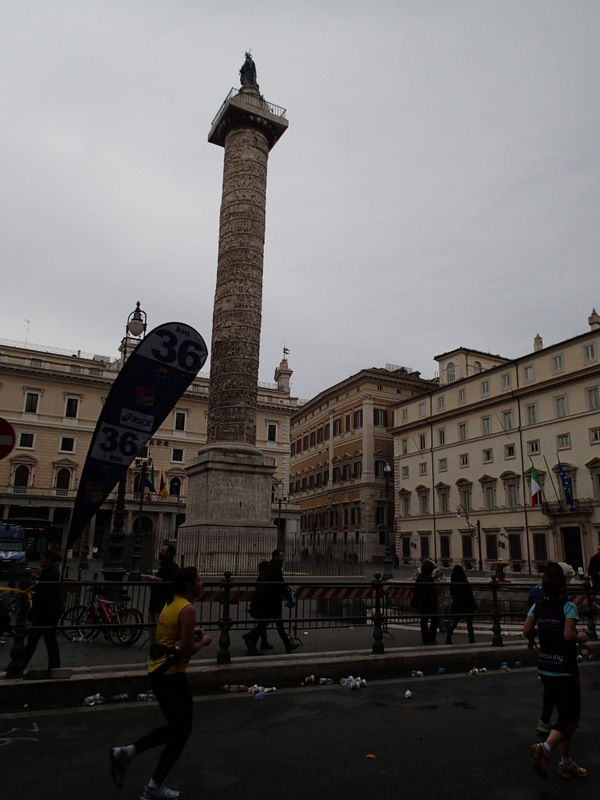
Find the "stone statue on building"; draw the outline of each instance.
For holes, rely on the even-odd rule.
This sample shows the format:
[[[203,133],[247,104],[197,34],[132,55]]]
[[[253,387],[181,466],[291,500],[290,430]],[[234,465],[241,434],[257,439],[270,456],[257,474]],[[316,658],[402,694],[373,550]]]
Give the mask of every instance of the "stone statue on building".
[[[245,61],[240,70],[240,81],[242,86],[253,86],[258,88],[256,70],[255,64],[250,53],[246,51],[245,56]]]

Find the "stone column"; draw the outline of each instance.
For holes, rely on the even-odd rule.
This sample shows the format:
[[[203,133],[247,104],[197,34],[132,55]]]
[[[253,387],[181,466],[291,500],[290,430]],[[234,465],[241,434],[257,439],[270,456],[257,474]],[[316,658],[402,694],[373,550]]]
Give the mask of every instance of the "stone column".
[[[277,531],[271,520],[271,489],[275,460],[264,456],[256,445],[256,419],[261,321],[267,166],[269,152],[288,126],[284,110],[266,102],[255,85],[245,85],[238,91],[232,90],[214,120],[208,141],[224,148],[224,169],[219,236],[219,250],[210,358],[211,362],[206,445],[186,467],[189,488],[185,523],[180,529],[178,555],[188,553],[203,572],[214,571],[207,555],[218,553],[221,567],[227,561],[221,555],[228,554],[227,568],[235,572],[256,572],[257,560],[267,556],[275,546]]]

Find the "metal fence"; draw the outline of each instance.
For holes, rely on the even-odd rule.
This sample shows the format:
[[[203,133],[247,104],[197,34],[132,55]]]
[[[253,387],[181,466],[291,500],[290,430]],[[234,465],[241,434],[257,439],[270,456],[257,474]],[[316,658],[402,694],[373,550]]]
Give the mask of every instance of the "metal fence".
[[[333,584],[314,580],[295,581],[286,579],[286,583],[294,594],[295,604],[292,609],[285,609],[284,620],[291,636],[295,638],[300,630],[367,625],[373,625],[373,652],[383,652],[382,636],[389,626],[418,625],[420,614],[412,605],[414,582],[386,582],[377,577],[371,581],[344,581]],[[212,632],[220,632],[218,661],[229,661],[230,631],[247,629],[255,624],[248,611],[255,587],[254,580],[240,580],[227,573],[221,580],[206,580],[198,603],[198,616],[204,628]],[[493,644],[502,645],[502,626],[522,624],[528,609],[528,597],[532,584],[503,584],[493,581],[471,584],[477,604],[473,619],[477,625],[489,625],[493,635]],[[150,583],[120,583],[67,581],[62,585],[65,610],[76,605],[87,605],[93,597],[103,596],[115,600],[125,595],[128,606],[138,610],[143,620],[142,627],[150,627],[147,614]],[[596,639],[596,621],[597,606],[588,581],[569,586],[568,597],[578,606],[580,619],[587,624],[589,638]],[[440,583],[436,585],[439,603],[438,626],[443,632],[452,617],[450,583]]]

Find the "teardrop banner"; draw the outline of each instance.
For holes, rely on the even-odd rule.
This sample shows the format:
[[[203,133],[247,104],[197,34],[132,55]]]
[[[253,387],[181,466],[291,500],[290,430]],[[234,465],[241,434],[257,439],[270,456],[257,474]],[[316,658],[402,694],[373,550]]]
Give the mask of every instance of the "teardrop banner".
[[[170,322],[153,329],[135,348],[121,369],[106,399],[92,438],[80,481],[73,511],[67,544],[67,548],[71,547],[129,467],[135,457],[141,455],[147,443],[166,418],[207,360],[208,350],[202,337],[195,329],[182,323]]]

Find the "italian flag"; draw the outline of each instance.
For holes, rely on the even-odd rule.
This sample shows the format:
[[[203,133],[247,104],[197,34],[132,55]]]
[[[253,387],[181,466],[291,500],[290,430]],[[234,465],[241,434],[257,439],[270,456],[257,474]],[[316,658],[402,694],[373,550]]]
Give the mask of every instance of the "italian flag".
[[[531,483],[531,492],[532,506],[536,506],[536,495],[541,492],[542,488],[539,477],[535,468],[532,463],[530,483]]]

